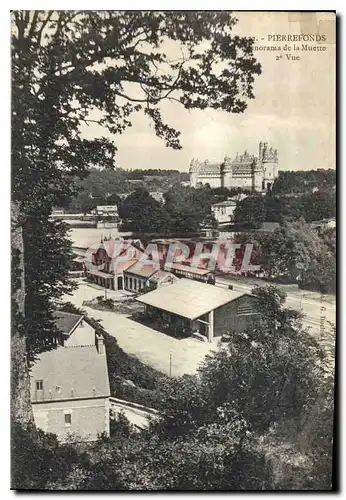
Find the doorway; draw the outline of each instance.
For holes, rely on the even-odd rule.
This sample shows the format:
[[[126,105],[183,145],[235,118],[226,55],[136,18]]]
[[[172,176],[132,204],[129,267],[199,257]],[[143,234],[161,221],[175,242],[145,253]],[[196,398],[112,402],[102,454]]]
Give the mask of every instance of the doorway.
[[[123,280],[122,276],[121,276],[117,278],[117,288],[118,290],[122,290],[123,288]]]

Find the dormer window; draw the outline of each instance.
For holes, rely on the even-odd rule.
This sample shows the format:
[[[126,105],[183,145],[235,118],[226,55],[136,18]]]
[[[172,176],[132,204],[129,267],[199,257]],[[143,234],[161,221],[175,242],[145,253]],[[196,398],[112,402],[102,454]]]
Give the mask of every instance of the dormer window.
[[[42,392],[43,388],[43,380],[37,380],[36,383],[36,390],[41,390]]]

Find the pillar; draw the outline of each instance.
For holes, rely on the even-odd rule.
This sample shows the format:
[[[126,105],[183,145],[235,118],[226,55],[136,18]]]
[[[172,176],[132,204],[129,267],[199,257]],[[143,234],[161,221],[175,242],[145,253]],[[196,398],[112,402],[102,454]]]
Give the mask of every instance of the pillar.
[[[209,323],[208,340],[209,342],[213,342],[214,334],[214,312],[213,310],[209,312]]]

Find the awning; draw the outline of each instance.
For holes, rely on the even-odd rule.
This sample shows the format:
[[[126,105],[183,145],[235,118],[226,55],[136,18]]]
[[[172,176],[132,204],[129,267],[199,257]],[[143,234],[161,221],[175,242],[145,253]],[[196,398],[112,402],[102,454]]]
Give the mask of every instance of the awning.
[[[103,278],[113,279],[115,277],[112,274],[106,273],[99,271],[87,271],[88,275],[89,274]]]

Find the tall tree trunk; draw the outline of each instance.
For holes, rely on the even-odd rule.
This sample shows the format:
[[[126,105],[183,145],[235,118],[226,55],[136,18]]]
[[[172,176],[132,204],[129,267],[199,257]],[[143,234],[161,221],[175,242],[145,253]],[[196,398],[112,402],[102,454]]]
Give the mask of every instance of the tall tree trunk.
[[[14,201],[11,205],[11,235],[12,277],[12,323],[11,346],[11,415],[12,421],[16,421],[24,426],[30,425],[34,425],[34,421],[30,397],[30,381],[24,324],[25,306],[24,256],[24,250],[22,230],[20,218],[20,211],[18,206]]]

